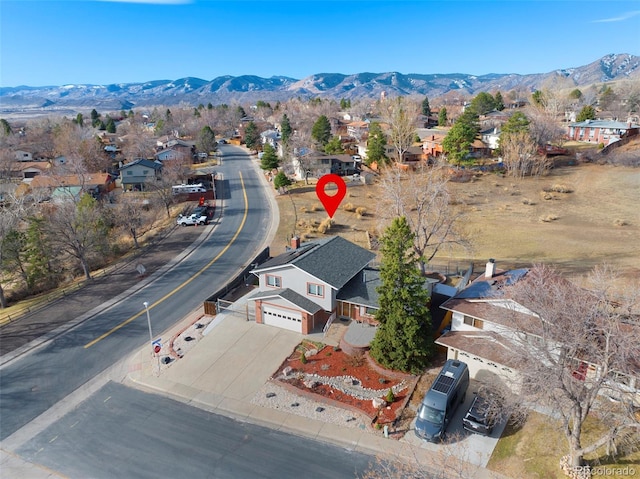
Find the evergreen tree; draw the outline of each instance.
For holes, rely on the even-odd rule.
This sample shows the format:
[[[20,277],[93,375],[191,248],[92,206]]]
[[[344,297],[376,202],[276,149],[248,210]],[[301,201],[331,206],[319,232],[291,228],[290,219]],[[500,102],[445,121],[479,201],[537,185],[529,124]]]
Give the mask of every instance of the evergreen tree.
[[[2,132],[5,136],[9,136],[12,132],[12,128],[7,120],[3,118],[4,119],[0,119],[0,128]]]
[[[274,185],[275,188],[280,191],[284,189],[292,184],[292,182],[283,171],[280,171],[275,177],[273,181]]]
[[[532,100],[535,105],[541,107],[545,106],[545,100],[543,92],[539,90],[536,90],[532,95]]]
[[[596,112],[594,107],[590,105],[585,105],[581,110],[577,116],[576,119],[577,122],[581,122],[587,120],[595,119],[596,117]]]
[[[366,157],[367,165],[376,162],[380,165],[384,165],[388,163],[389,159],[386,155],[386,138],[379,124],[375,122],[369,126],[369,134],[367,142],[367,148]]]
[[[484,92],[480,92],[471,102],[471,108],[479,115],[483,115],[496,109],[496,103],[494,98],[491,94]]]
[[[421,109],[422,115],[427,116],[427,117],[431,115],[431,110],[428,97],[425,97],[423,101],[422,100]]]
[[[116,133],[116,126],[115,122],[112,118],[108,118],[105,128],[108,133]]]
[[[55,258],[52,245],[50,239],[45,230],[46,222],[44,218],[31,217],[28,221],[28,225],[26,233],[26,242],[27,240],[25,255],[28,266],[26,270],[27,274],[27,283],[32,290],[37,287],[48,288],[56,285],[61,268],[57,268],[54,262]]]
[[[375,315],[379,325],[371,345],[370,354],[381,365],[388,368],[416,374],[421,373],[428,364],[434,349],[431,328],[431,319],[429,309],[430,294],[424,287],[424,280],[417,267],[417,260],[412,253],[414,237],[405,217],[397,217],[385,231],[380,240],[382,257],[380,271],[382,284],[378,291],[380,308]]]
[[[96,125],[99,130],[102,131],[106,130],[106,125],[103,120],[98,119]]]
[[[330,123],[328,119],[325,115],[321,115],[318,119],[314,124],[312,128],[311,135],[314,140],[322,147],[323,147],[327,144],[331,137],[331,127]]]
[[[278,168],[279,164],[279,160],[274,149],[271,145],[267,143],[263,148],[263,153],[260,166],[263,170],[270,171]]]
[[[479,131],[478,116],[473,108],[469,108],[458,118],[443,140],[443,150],[448,156],[449,160],[459,165],[467,157],[470,152],[471,147]]]
[[[580,89],[575,89],[569,94],[569,98],[575,100],[579,100],[583,95]]]
[[[326,144],[324,148],[324,152],[328,154],[342,154],[345,152],[339,137],[337,136],[333,136],[330,141]]]
[[[241,119],[247,116],[246,112],[245,111],[241,105],[237,106],[236,111]]]
[[[442,106],[439,112],[438,119],[438,126],[442,126],[443,127],[447,125],[448,118],[447,117],[447,112],[446,107]]]
[[[501,134],[509,134],[519,132],[528,132],[530,128],[530,121],[523,113],[518,111],[511,116],[503,125],[501,129]]]
[[[215,135],[213,131],[209,126],[204,126],[200,131],[196,143],[196,147],[199,151],[203,152],[207,152],[215,151],[216,147],[216,142]]]
[[[82,113],[78,113],[76,117],[73,121],[76,124],[81,127],[83,127],[83,117]]]
[[[247,147],[252,150],[257,149],[260,141],[260,136],[257,127],[253,121],[250,121],[245,130],[245,143]]]
[[[96,109],[93,109],[90,114],[91,120],[94,121],[101,117],[99,113],[98,113]]]
[[[284,113],[282,117],[281,122],[281,137],[283,144],[287,144],[293,132],[288,116]]]
[[[194,108],[194,113],[193,113],[195,118],[200,118],[201,116],[200,110],[198,108]]]
[[[495,100],[495,109],[499,111],[503,111],[505,108],[504,101],[502,95],[500,91],[497,91],[494,98]]]

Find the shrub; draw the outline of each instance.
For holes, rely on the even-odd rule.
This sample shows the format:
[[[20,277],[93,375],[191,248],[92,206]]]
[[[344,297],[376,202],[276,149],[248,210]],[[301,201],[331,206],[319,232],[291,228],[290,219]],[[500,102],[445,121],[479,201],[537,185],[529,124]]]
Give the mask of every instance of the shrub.
[[[355,206],[352,203],[348,202],[343,207],[344,210],[350,212],[354,211],[355,210]]]
[[[346,360],[347,364],[353,367],[359,367],[363,365],[365,361],[364,355],[360,354],[356,354],[352,355],[349,355]]]
[[[385,398],[386,402],[389,403],[393,403],[394,399],[395,401],[395,396],[392,388],[389,388],[389,389]]]
[[[300,209],[300,211],[303,213],[305,213],[309,210],[304,206],[303,205]]]
[[[341,351],[341,348],[338,346],[334,346],[333,349],[333,351],[337,352]]]
[[[306,356],[304,352],[302,352],[301,355],[300,360],[302,364],[307,364],[308,361]]]
[[[317,228],[317,231],[322,234],[324,234],[329,230],[330,230],[332,225],[336,222],[331,218],[325,218],[327,219],[323,220]]]
[[[540,217],[540,221],[543,222],[550,222],[554,221],[558,219],[558,216],[551,214],[544,217]]]
[[[626,220],[620,219],[619,218],[614,221],[614,225],[620,227],[629,225],[629,224]]]
[[[527,198],[523,198],[522,201],[523,204],[528,205],[535,205],[535,202]]]
[[[365,207],[359,207],[355,209],[356,214],[361,216],[365,216],[367,211]]]
[[[604,143],[600,142],[597,146],[598,150],[600,150],[604,149],[604,145],[605,147]]]
[[[555,184],[549,188],[547,188],[543,191],[547,192],[568,193],[574,192],[573,191],[573,189],[565,185],[559,184]]]

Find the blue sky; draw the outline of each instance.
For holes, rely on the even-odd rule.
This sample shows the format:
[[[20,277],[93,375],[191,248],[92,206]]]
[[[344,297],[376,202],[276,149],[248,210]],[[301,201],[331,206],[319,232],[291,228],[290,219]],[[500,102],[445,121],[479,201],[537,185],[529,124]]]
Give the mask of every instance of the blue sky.
[[[62,1],[0,0],[0,86],[128,83],[164,79],[173,80],[190,76],[208,80],[225,75],[287,76],[299,79],[317,73],[399,72],[404,73],[465,73],[479,75],[489,73],[540,73],[588,64],[609,53],[629,53],[640,56],[640,1],[593,0],[557,1],[547,0],[477,1],[473,0],[423,1],[273,1],[146,0]]]

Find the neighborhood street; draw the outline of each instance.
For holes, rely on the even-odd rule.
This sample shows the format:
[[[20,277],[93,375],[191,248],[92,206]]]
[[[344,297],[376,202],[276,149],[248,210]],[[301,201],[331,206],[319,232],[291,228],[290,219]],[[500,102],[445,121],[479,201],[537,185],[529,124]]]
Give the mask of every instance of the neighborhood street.
[[[68,299],[72,310],[83,319],[68,331],[64,325],[47,336],[53,339],[33,347],[34,343],[2,356],[0,370],[0,439],[4,440],[86,383],[150,340],[143,303],[148,301],[155,337],[200,305],[205,299],[234,276],[262,246],[271,224],[271,215],[262,180],[244,149],[226,145],[223,153],[228,156],[218,170],[224,180],[224,207],[220,218],[218,211],[212,226],[187,228],[195,241],[201,236],[202,241],[184,257],[175,258],[174,263],[142,287],[136,286],[115,298],[105,297],[93,291],[93,296],[86,297],[80,292]],[[66,298],[34,314],[40,322],[55,321],[57,315],[67,316]],[[18,321],[11,326],[15,337],[20,326]],[[2,338],[3,343],[12,340],[8,334]],[[85,316],[81,316],[79,309],[84,309]]]

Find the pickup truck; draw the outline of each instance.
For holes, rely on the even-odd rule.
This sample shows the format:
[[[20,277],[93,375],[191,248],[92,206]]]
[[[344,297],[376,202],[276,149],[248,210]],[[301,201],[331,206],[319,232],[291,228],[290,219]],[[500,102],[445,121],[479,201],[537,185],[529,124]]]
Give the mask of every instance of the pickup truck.
[[[205,214],[201,214],[195,213],[187,216],[180,214],[177,220],[177,225],[185,226],[189,226],[191,225],[195,226],[200,225],[204,225],[208,223],[208,216]]]

